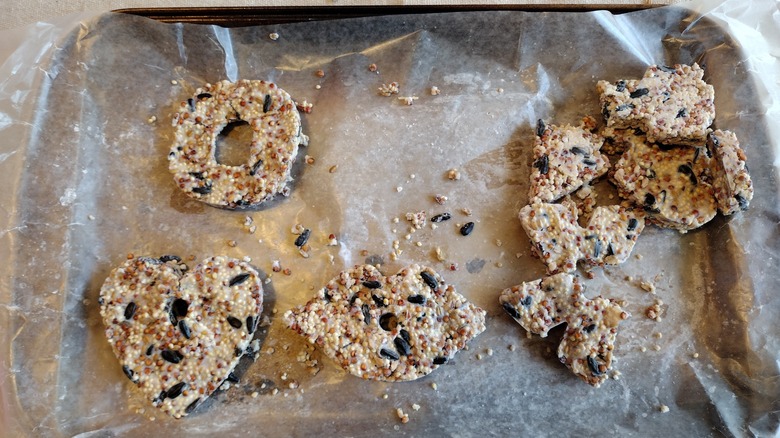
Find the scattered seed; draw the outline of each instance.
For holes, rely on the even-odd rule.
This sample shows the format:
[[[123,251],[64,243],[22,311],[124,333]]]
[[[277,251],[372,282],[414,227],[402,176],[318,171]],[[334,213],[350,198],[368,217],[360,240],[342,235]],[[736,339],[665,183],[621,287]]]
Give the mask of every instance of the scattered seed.
[[[275,32],[269,34],[269,38],[274,41],[278,40],[279,36],[279,34]]]
[[[431,218],[431,222],[438,223],[451,219],[451,214],[446,212],[434,216]]]
[[[474,228],[474,222],[468,222],[461,227],[460,230],[461,235],[466,236],[467,236],[472,233],[472,232]]]
[[[303,246],[308,240],[310,236],[311,230],[309,229],[304,229],[302,233],[298,236],[294,243],[299,248]]]
[[[315,76],[320,77],[318,78],[323,78],[325,76],[325,72],[322,70],[318,70],[315,72]]]
[[[329,173],[333,174],[334,173],[337,171],[338,167],[338,165],[334,165],[329,168]]]
[[[666,413],[670,410],[668,406],[663,404],[659,406],[659,411],[662,413]]]
[[[371,72],[377,72],[378,68],[376,64],[373,63],[368,66],[368,70]]]

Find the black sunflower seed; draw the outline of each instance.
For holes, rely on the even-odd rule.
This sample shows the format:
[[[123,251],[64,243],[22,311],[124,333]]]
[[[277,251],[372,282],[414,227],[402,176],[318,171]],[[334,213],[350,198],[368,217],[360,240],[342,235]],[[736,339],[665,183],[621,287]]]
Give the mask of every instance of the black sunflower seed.
[[[195,109],[194,104],[194,100],[192,98],[188,98],[187,100],[188,106],[189,106],[191,110],[193,110]]]
[[[736,194],[735,193],[734,198],[738,203],[739,206],[742,211],[746,211],[748,208],[749,204],[746,198],[740,194]]]
[[[301,247],[305,245],[309,238],[311,231],[310,229],[304,229],[302,233],[297,237],[294,243],[296,247]]]
[[[474,222],[468,222],[461,227],[460,230],[461,235],[466,236],[468,236],[473,231],[474,227]]]
[[[191,337],[191,330],[184,320],[180,320],[178,323],[178,327],[186,339],[190,339]]]
[[[233,328],[240,329],[242,326],[242,321],[237,318],[233,316],[229,316],[227,317],[227,321]]]
[[[446,363],[448,359],[446,357],[438,356],[433,359],[433,364],[437,365],[441,365]]]
[[[199,187],[193,187],[192,192],[204,195],[211,193],[213,187],[209,184]]]
[[[185,382],[181,382],[168,389],[167,392],[167,398],[171,399],[175,399],[176,398],[180,395],[187,384]]]
[[[166,349],[161,352],[162,358],[167,361],[172,363],[177,364],[183,359],[183,355],[179,351]]]
[[[616,83],[616,91],[618,92],[622,92],[624,91],[626,86],[626,82],[623,80],[621,80]]]
[[[431,218],[431,222],[438,223],[451,219],[451,214],[446,212],[434,216]]]
[[[529,295],[519,301],[519,304],[523,305],[525,307],[529,307],[531,304],[533,300],[531,296]]]
[[[584,159],[583,162],[586,166],[596,166],[597,162],[595,160],[591,159]]]
[[[630,98],[637,98],[648,94],[650,89],[646,88],[639,88],[630,93]]]
[[[397,327],[398,323],[397,317],[392,313],[386,313],[381,315],[379,319],[379,324],[382,329],[386,331],[392,331]]]
[[[326,301],[331,302],[333,297],[332,296],[327,288],[326,288],[322,290],[323,297]]]
[[[394,351],[387,348],[381,348],[379,354],[380,356],[390,360],[399,360],[400,356]]]
[[[537,119],[537,124],[536,133],[538,137],[542,137],[543,136],[546,129],[545,122],[541,119]]]
[[[374,280],[368,280],[370,281],[365,281],[361,284],[365,287],[369,289],[377,289],[382,287],[381,282]]]
[[[658,65],[658,69],[668,73],[676,73],[676,69],[674,67],[670,67],[665,65]]]
[[[503,309],[511,316],[516,319],[522,318],[521,317],[521,315],[513,305],[505,301],[502,305]]]
[[[399,334],[402,338],[408,342],[410,341],[410,335],[408,331],[404,329],[399,330]]]
[[[646,208],[655,206],[656,200],[656,199],[654,195],[648,192],[645,196],[644,201],[644,205]]]
[[[571,148],[571,152],[577,155],[586,155],[587,153],[588,152],[584,149],[576,146]]]
[[[191,413],[198,405],[199,404],[201,399],[199,398],[198,398],[191,403],[191,404],[186,407],[185,412],[187,414]]]
[[[627,225],[627,231],[632,231],[636,229],[638,225],[638,220],[635,218],[630,218]]]
[[[588,356],[587,358],[588,366],[593,374],[595,376],[599,376],[603,374],[600,370],[598,364],[593,356]]]
[[[662,190],[659,194],[660,203],[662,204],[665,202],[667,194],[666,190]]]
[[[181,258],[175,255],[164,255],[159,258],[160,262],[166,263],[172,261],[181,262]]]
[[[130,320],[134,316],[137,306],[134,302],[130,302],[126,307],[124,312],[124,316],[126,320]]]
[[[210,98],[213,96],[209,93],[201,93],[197,95],[197,99],[201,100],[204,99]]]
[[[546,175],[548,173],[549,169],[549,160],[548,155],[543,155],[543,156],[535,160],[533,164],[533,167],[537,168],[542,175]]]
[[[126,375],[128,379],[133,380],[134,373],[132,369],[128,368],[130,367],[126,365],[125,364],[122,368],[123,371],[125,375]]]
[[[268,112],[270,108],[272,103],[272,99],[270,95],[266,95],[264,101],[263,108],[263,112]]]
[[[410,303],[419,304],[424,304],[426,301],[426,297],[418,294],[419,295],[412,295],[407,298],[407,299]]]
[[[408,341],[402,337],[400,335],[393,340],[394,344],[400,355],[407,356],[411,353],[411,347]]]
[[[251,168],[249,174],[252,176],[254,176],[257,172],[261,165],[262,166],[263,165],[263,161],[262,159],[258,159],[258,160]]]
[[[233,372],[230,372],[226,378],[225,380],[232,383],[239,383],[240,380],[239,379]]]
[[[594,329],[595,331],[596,326],[595,324],[591,324],[583,328],[583,331],[586,333],[591,333]]]
[[[166,397],[167,399],[167,391],[163,390],[159,393],[159,394],[153,401],[154,405],[155,404],[162,402]]]
[[[676,118],[680,118],[687,117],[687,111],[685,108],[681,108],[676,115]]]
[[[235,356],[238,357],[242,356],[244,353],[244,351],[243,350],[239,348],[235,348],[234,351]]]
[[[438,288],[438,282],[434,276],[428,272],[423,270],[420,274],[420,275],[425,284],[429,286],[432,290],[436,291]]]
[[[364,323],[366,324],[370,324],[371,322],[371,318],[370,307],[368,304],[364,304],[361,306],[361,310],[364,318]]]
[[[602,244],[600,240],[597,240],[594,247],[594,258],[598,258],[601,252],[602,246]]]
[[[358,294],[353,294],[350,298],[349,302],[350,306],[353,306],[358,297]]]
[[[180,298],[176,298],[173,302],[171,306],[171,311],[173,315],[177,318],[182,318],[186,316],[188,312],[189,304],[186,300]]]
[[[602,108],[602,115],[605,119],[609,119],[610,115],[610,112],[608,104],[605,104]]]
[[[384,299],[381,297],[372,294],[372,299],[378,307],[385,307]]]
[[[617,112],[623,111],[627,109],[634,109],[635,107],[633,104],[629,103],[625,104],[623,104],[616,107],[615,110]]]
[[[248,333],[251,335],[255,330],[255,320],[252,316],[248,316],[245,323],[247,328]]]
[[[239,285],[243,283],[250,277],[250,273],[241,273],[232,278],[229,282],[229,286],[234,286]]]

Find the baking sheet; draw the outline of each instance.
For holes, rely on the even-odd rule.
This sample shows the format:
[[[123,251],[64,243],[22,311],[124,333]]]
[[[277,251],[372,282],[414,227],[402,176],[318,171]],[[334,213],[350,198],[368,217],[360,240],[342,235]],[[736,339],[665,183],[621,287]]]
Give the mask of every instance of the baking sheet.
[[[177,433],[195,435],[257,433],[271,436],[482,435],[619,434],[625,436],[773,435],[778,429],[778,279],[778,93],[776,56],[780,33],[776,4],[733,0],[719,4],[707,1],[624,14],[489,12],[381,17],[232,29],[191,25],[169,25],[119,13],[37,26],[3,64],[0,87],[0,180],[4,189],[0,195],[0,322],[4,339],[0,363],[0,424],[9,436],[146,436]],[[561,330],[544,339],[531,338],[500,309],[497,299],[501,289],[542,276],[544,266],[532,257],[516,214],[526,202],[534,123],[539,118],[566,124],[599,112],[595,81],[639,77],[649,63],[702,63],[716,91],[717,128],[735,130],[744,147],[757,191],[750,210],[685,235],[648,226],[638,242],[634,256],[622,266],[594,270],[595,279],[585,281],[588,294],[625,299],[633,316],[621,325],[616,355],[620,377],[594,389],[576,379],[554,356]],[[266,312],[271,324],[260,332],[262,355],[240,365],[241,384],[216,395],[184,421],[165,418],[139,398],[124,376],[105,339],[96,301],[101,283],[127,255],[246,256],[267,275],[276,259],[293,274],[273,273],[266,290]],[[488,313],[487,329],[450,363],[419,381],[395,384],[365,381],[347,375],[283,326],[283,311],[308,300],[317,289],[341,270],[364,261],[379,262],[387,275],[410,263],[430,264]],[[314,110],[302,118],[311,142],[295,165],[292,194],[258,210],[231,212],[202,205],[179,192],[166,168],[173,108],[199,85],[223,79],[254,78],[275,81],[299,101],[313,102]],[[453,221],[413,233],[408,241],[405,212],[453,212]],[[300,257],[289,229],[298,222],[312,229],[311,258]],[[402,96],[418,96],[411,107],[377,93],[378,86],[399,81]],[[657,296],[664,301],[666,314],[660,324],[642,316]],[[298,359],[303,350],[321,363],[316,376]],[[472,236],[459,236],[456,223],[477,222]],[[614,203],[608,183],[601,183],[600,205]],[[258,231],[250,235],[243,226],[246,216],[252,217]],[[395,239],[404,251],[397,261],[389,257]],[[642,279],[655,283],[655,296],[638,287]],[[400,406],[411,420],[402,425],[395,413]],[[451,167],[462,173],[459,182],[446,179]],[[433,202],[434,193],[449,196],[444,207]],[[432,254],[438,245],[448,260],[439,263]],[[329,233],[338,235],[338,247],[326,247]],[[306,153],[316,159],[312,166],[302,161]],[[379,74],[367,71],[376,62]]]

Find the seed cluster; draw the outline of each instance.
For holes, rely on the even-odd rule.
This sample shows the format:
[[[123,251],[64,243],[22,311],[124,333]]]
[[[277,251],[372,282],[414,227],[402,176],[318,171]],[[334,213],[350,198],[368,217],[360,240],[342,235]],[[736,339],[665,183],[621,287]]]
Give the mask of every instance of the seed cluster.
[[[223,81],[197,89],[195,96],[181,103],[173,119],[173,124],[176,129],[175,140],[169,154],[169,169],[173,174],[177,186],[189,196],[212,205],[228,208],[246,207],[259,204],[280,193],[286,193],[292,165],[300,145],[305,145],[309,139],[302,134],[300,116],[295,104],[288,93],[269,82],[253,80],[241,80],[235,83]],[[217,136],[230,124],[245,122],[253,132],[247,162],[237,166],[230,166],[218,163],[215,156]]]
[[[707,148],[713,154],[712,164],[713,186],[719,210],[725,215],[730,215],[741,210],[747,210],[749,204],[753,197],[753,185],[746,164],[746,158],[735,134],[729,131],[716,130],[708,135]]]
[[[367,379],[387,381],[402,381],[413,380],[426,375],[449,360],[473,338],[485,330],[485,312],[469,302],[432,269],[415,265],[404,268],[395,276],[385,277],[373,265],[362,265],[341,273],[320,290],[316,297],[304,305],[286,312],[284,318],[289,327],[319,347],[340,366],[351,374]]]
[[[262,310],[263,290],[258,272],[245,262],[223,256],[207,258],[190,272],[177,256],[164,256],[159,259],[147,257],[132,257],[109,274],[100,291],[100,312],[106,328],[105,332],[124,373],[153,405],[176,418],[185,416],[212,394],[230,375],[252,340]]]
[[[691,66],[678,64],[673,67],[653,65],[647,69],[641,80],[621,80],[613,84],[606,81],[599,81],[597,85],[603,112],[608,127],[623,128],[638,128],[647,134],[648,141],[672,145],[697,145],[705,141],[709,127],[715,119],[714,88],[702,79],[704,71],[695,63]]]
[[[531,240],[533,252],[547,265],[548,273],[567,272],[575,272],[577,262],[581,260],[591,265],[618,264],[623,262],[629,257],[637,239],[644,228],[644,212],[629,210],[617,205],[595,208],[587,227],[581,227],[577,221],[577,207],[571,202],[561,204],[535,203],[524,207],[519,214],[520,222]]]
[[[599,151],[603,143],[603,138],[597,134],[590,132],[585,126],[575,127],[568,125],[561,126],[547,125],[540,119],[537,124],[537,135],[534,146],[529,197],[532,201],[551,202],[573,192],[582,186],[606,173],[610,163]]]
[[[558,349],[558,357],[573,373],[597,388],[608,376],[611,365],[618,324],[631,315],[620,307],[626,304],[599,297],[588,299],[583,295],[584,288],[579,282],[578,278],[569,274],[561,273],[548,277],[506,289],[501,294],[499,300],[504,310],[529,332],[546,337],[550,329],[565,322],[567,326],[566,333]]]
[[[635,135],[628,139],[622,140],[631,144],[615,165],[611,178],[617,187],[621,196],[642,207],[650,216],[649,220],[656,224],[683,232],[697,228],[713,219],[717,212],[713,189],[709,182],[709,172],[710,164],[709,151],[702,147],[668,147],[643,141],[643,137]]]

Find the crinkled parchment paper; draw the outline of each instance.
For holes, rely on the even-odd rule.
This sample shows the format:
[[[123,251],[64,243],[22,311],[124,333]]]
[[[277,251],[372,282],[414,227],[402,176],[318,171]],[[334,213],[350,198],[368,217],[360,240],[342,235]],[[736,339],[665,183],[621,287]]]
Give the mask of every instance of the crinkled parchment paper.
[[[7,57],[0,74],[0,309],[0,427],[9,436],[68,436],[256,434],[266,436],[448,436],[567,435],[672,436],[773,435],[780,420],[778,260],[779,70],[780,28],[776,3],[730,0],[720,5],[708,1],[625,14],[493,12],[384,17],[235,29],[190,25],[168,25],[133,16],[111,14],[37,24]],[[595,271],[586,293],[625,299],[633,316],[620,326],[616,356],[620,377],[594,389],[575,378],[554,356],[562,330],[545,339],[530,337],[502,311],[496,300],[501,289],[542,276],[544,266],[532,257],[516,213],[526,203],[534,122],[538,119],[575,124],[583,115],[599,115],[595,81],[640,77],[648,64],[701,63],[716,90],[717,128],[735,130],[744,147],[757,192],[748,212],[718,219],[689,234],[647,227],[627,264]],[[184,421],[166,418],[142,401],[124,376],[105,339],[96,301],[104,277],[128,255],[247,256],[267,275],[276,259],[293,274],[272,273],[266,296],[269,325],[259,333],[263,350],[256,362],[245,360],[240,367],[241,384],[216,395]],[[488,329],[450,363],[419,381],[393,384],[365,381],[347,375],[283,326],[282,312],[309,299],[320,286],[345,268],[369,259],[391,275],[407,263],[429,263],[488,313]],[[302,117],[311,142],[297,162],[291,196],[254,211],[231,212],[202,205],[179,192],[166,168],[173,108],[202,83],[250,77],[275,81],[297,100],[312,102],[315,109]],[[452,213],[453,220],[410,234],[403,215],[420,210]],[[298,222],[312,230],[310,258],[299,255],[290,228]],[[418,96],[411,107],[377,93],[378,86],[399,81],[402,96]],[[649,320],[643,312],[658,297],[666,308],[662,323]],[[608,183],[600,182],[600,205],[615,203]],[[476,221],[474,234],[460,237],[456,224]],[[320,372],[313,376],[301,353],[319,361]],[[400,240],[401,258],[391,261],[392,241]],[[641,280],[655,284],[655,296],[639,288]],[[400,406],[411,418],[402,425],[394,411]],[[246,215],[258,226],[254,235],[244,229]],[[461,171],[459,182],[445,178],[451,167]],[[338,235],[339,246],[326,247],[329,233]],[[435,193],[450,198],[444,206],[433,202]],[[432,256],[440,246],[447,263]]]

